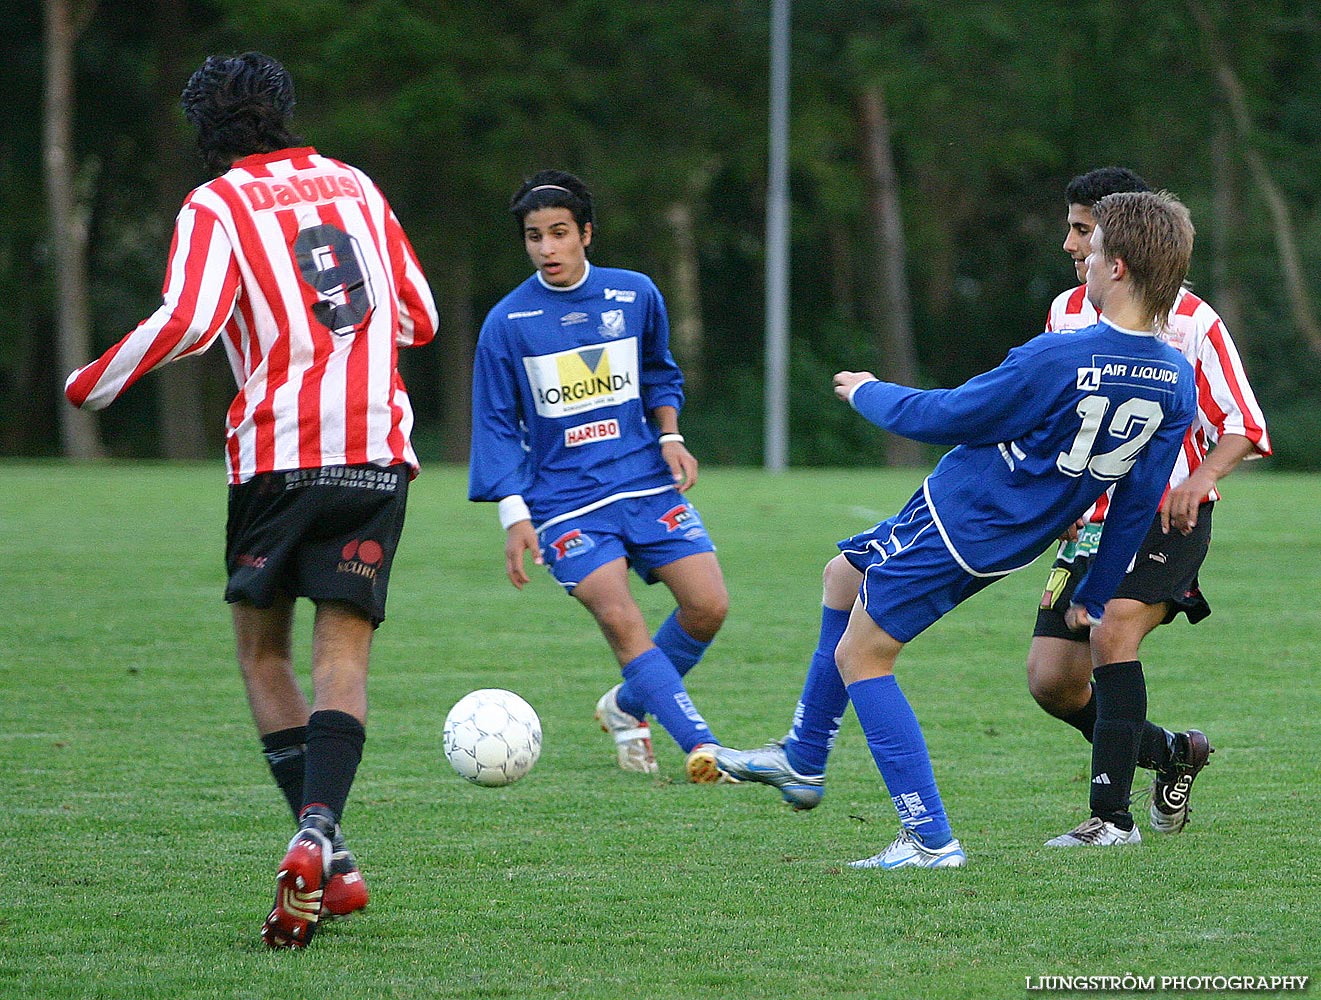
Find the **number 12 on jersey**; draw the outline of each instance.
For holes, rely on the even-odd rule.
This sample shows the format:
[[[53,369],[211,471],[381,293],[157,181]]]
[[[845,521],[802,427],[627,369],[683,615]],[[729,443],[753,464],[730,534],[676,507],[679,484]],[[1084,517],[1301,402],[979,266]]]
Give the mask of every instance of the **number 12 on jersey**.
[[[1118,406],[1110,418],[1107,429],[1108,436],[1123,440],[1119,446],[1097,454],[1093,453],[1111,401],[1103,395],[1088,395],[1079,401],[1076,410],[1082,422],[1069,450],[1058,455],[1056,467],[1068,476],[1077,477],[1089,471],[1098,479],[1111,481],[1120,479],[1132,468],[1143,448],[1162,424],[1164,413],[1159,403],[1141,398],[1129,398]]]

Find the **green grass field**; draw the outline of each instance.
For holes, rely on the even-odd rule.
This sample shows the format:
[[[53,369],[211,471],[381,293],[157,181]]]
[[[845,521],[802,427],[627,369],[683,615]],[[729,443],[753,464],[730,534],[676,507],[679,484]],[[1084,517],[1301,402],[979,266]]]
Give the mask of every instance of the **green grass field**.
[[[1086,818],[1089,749],[1075,732],[1041,714],[1025,690],[1023,663],[1047,559],[983,592],[910,646],[898,674],[924,726],[941,789],[970,866],[957,871],[853,872],[844,863],[880,850],[896,833],[896,818],[851,714],[839,741],[821,808],[794,815],[766,787],[686,785],[678,747],[659,736],[660,779],[621,773],[591,711],[617,671],[587,614],[542,574],[521,594],[506,583],[494,509],[465,502],[465,471],[432,465],[415,484],[385,625],[374,648],[368,747],[345,821],[374,895],[367,912],[324,929],[305,953],[267,953],[256,936],[292,824],[260,757],[233,657],[221,562],[225,492],[220,466],[0,464],[0,763],[0,997],[119,1000],[487,997],[656,998],[996,998],[1024,995],[1029,979],[1045,976],[1315,975],[1321,972],[1321,813],[1317,800],[1321,738],[1318,479],[1247,472],[1229,480],[1203,582],[1216,613],[1204,624],[1160,629],[1144,647],[1152,719],[1175,728],[1202,727],[1219,749],[1194,790],[1194,820],[1185,834],[1122,850],[1046,850],[1041,843]],[[733,605],[726,629],[689,682],[696,701],[725,743],[752,746],[785,732],[815,637],[821,568],[837,540],[896,510],[921,478],[916,472],[706,470],[693,495],[719,545]],[[533,774],[509,789],[482,789],[456,778],[441,755],[441,723],[454,700],[483,685],[516,689],[540,711],[546,747]],[[662,588],[637,588],[656,624],[670,607]],[[311,608],[299,617],[299,652],[306,661]]]

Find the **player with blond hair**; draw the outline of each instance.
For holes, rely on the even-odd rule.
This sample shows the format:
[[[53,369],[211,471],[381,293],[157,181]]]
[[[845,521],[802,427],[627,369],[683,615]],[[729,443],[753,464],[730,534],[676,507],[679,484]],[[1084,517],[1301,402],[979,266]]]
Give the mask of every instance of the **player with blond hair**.
[[[852,867],[889,869],[960,867],[967,861],[941,801],[921,727],[893,673],[903,646],[952,609],[996,580],[1031,563],[1110,487],[1114,489],[1109,528],[1068,612],[1077,625],[1098,618],[1142,539],[1196,407],[1193,371],[1181,354],[1157,339],[1154,328],[1172,303],[1191,257],[1194,231],[1186,208],[1169,194],[1116,194],[1097,207],[1105,217],[1092,236],[1087,293],[1104,317],[1099,324],[1077,334],[1045,333],[1012,351],[1000,366],[954,389],[918,390],[880,381],[868,372],[840,372],[834,378],[836,394],[878,427],[929,443],[955,444],[899,514],[839,544],[840,553],[825,567],[822,630],[788,739],[755,751],[716,750],[716,763],[734,778],[772,784],[792,806],[810,809],[823,795],[825,758],[850,701],[900,820],[900,835],[887,847]]]

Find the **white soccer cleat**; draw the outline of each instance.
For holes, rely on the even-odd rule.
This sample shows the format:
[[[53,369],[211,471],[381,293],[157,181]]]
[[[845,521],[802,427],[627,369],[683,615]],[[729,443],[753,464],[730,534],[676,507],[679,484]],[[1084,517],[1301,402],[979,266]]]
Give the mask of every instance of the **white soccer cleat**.
[[[941,848],[935,849],[927,848],[921,841],[919,836],[904,827],[897,838],[883,851],[869,858],[849,863],[849,867],[857,869],[881,869],[890,870],[909,867],[932,868],[951,868],[966,866],[966,855],[957,839],[953,839]]]
[[[626,771],[645,773],[656,773],[659,769],[654,757],[649,724],[622,710],[617,704],[616,695],[622,684],[607,691],[597,702],[595,716],[603,731],[609,733],[615,741],[619,767]]]
[[[1047,841],[1045,846],[1058,847],[1135,845],[1141,843],[1141,835],[1136,826],[1129,830],[1124,830],[1113,823],[1104,820],[1098,817],[1091,817],[1073,830]]]

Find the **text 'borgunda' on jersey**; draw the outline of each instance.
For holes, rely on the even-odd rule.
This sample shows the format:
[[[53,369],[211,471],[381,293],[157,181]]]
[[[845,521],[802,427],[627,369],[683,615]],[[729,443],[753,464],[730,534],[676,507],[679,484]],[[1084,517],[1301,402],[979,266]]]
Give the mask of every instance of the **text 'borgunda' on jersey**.
[[[589,266],[584,280],[571,290],[548,286],[534,273],[492,309],[482,326],[474,366],[469,499],[494,502],[515,493],[524,497],[537,524],[584,508],[674,487],[657,443],[657,432],[647,415],[658,406],[683,407],[683,377],[668,348],[668,319],[662,297],[650,278],[635,271]]]

